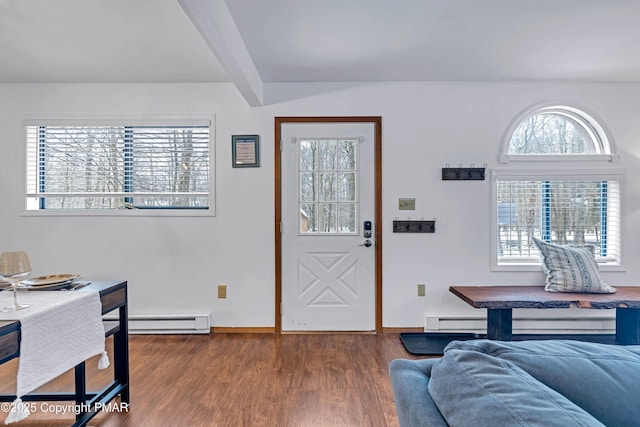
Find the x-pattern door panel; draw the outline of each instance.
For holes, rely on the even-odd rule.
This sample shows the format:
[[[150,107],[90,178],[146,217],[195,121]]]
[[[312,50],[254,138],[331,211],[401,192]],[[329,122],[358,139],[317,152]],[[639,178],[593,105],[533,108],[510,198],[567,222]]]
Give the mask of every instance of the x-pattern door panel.
[[[327,253],[311,252],[298,260],[298,283],[299,299],[308,306],[339,307],[350,306],[354,304],[354,299],[358,298],[359,291],[358,284],[358,260],[346,253],[326,252]]]

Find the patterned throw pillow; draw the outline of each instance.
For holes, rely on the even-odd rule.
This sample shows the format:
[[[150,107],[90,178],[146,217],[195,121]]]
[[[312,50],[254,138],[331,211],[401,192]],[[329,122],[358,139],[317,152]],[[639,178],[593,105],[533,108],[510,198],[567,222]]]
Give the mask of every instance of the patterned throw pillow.
[[[557,245],[548,243],[536,238],[532,238],[539,250],[543,269],[546,275],[545,290],[551,292],[601,293],[615,293],[616,289],[603,282],[600,277],[597,264],[591,252],[584,248]]]

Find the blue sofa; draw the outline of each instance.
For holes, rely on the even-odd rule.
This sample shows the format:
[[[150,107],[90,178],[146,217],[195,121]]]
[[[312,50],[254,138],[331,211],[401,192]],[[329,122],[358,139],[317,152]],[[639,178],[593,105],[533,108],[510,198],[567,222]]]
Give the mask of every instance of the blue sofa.
[[[413,360],[398,359],[391,362],[389,369],[398,416],[401,427],[435,426],[604,426],[640,426],[640,346],[620,346],[564,340],[550,340],[510,342],[486,340],[454,341],[447,346],[441,358]]]

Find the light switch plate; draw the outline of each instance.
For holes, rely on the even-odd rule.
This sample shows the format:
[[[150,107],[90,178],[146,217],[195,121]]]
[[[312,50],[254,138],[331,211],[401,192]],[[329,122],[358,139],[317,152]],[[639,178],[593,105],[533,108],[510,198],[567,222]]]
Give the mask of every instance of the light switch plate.
[[[420,298],[421,297],[425,296],[425,284],[418,284],[418,289],[417,294]]]
[[[415,198],[399,198],[399,210],[415,210]]]

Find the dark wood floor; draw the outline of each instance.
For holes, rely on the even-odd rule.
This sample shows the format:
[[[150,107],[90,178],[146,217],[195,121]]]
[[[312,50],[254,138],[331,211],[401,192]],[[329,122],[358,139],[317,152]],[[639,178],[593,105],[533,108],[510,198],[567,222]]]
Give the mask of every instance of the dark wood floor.
[[[368,335],[348,334],[277,335],[267,334],[214,334],[210,335],[151,335],[130,337],[131,387],[131,402],[128,412],[105,412],[98,415],[89,425],[103,427],[218,426],[398,426],[388,372],[388,363],[395,358],[415,359],[403,347],[397,334]],[[53,414],[54,408],[44,406],[15,427],[58,427],[73,423],[74,414]],[[0,392],[7,393],[15,390],[16,359],[0,367]],[[90,387],[108,383],[110,372],[96,371],[97,360],[87,364]],[[51,391],[72,388],[73,376],[71,372],[42,388]],[[0,423],[4,420],[6,413],[0,413]],[[107,343],[110,352],[112,344],[110,338]]]

